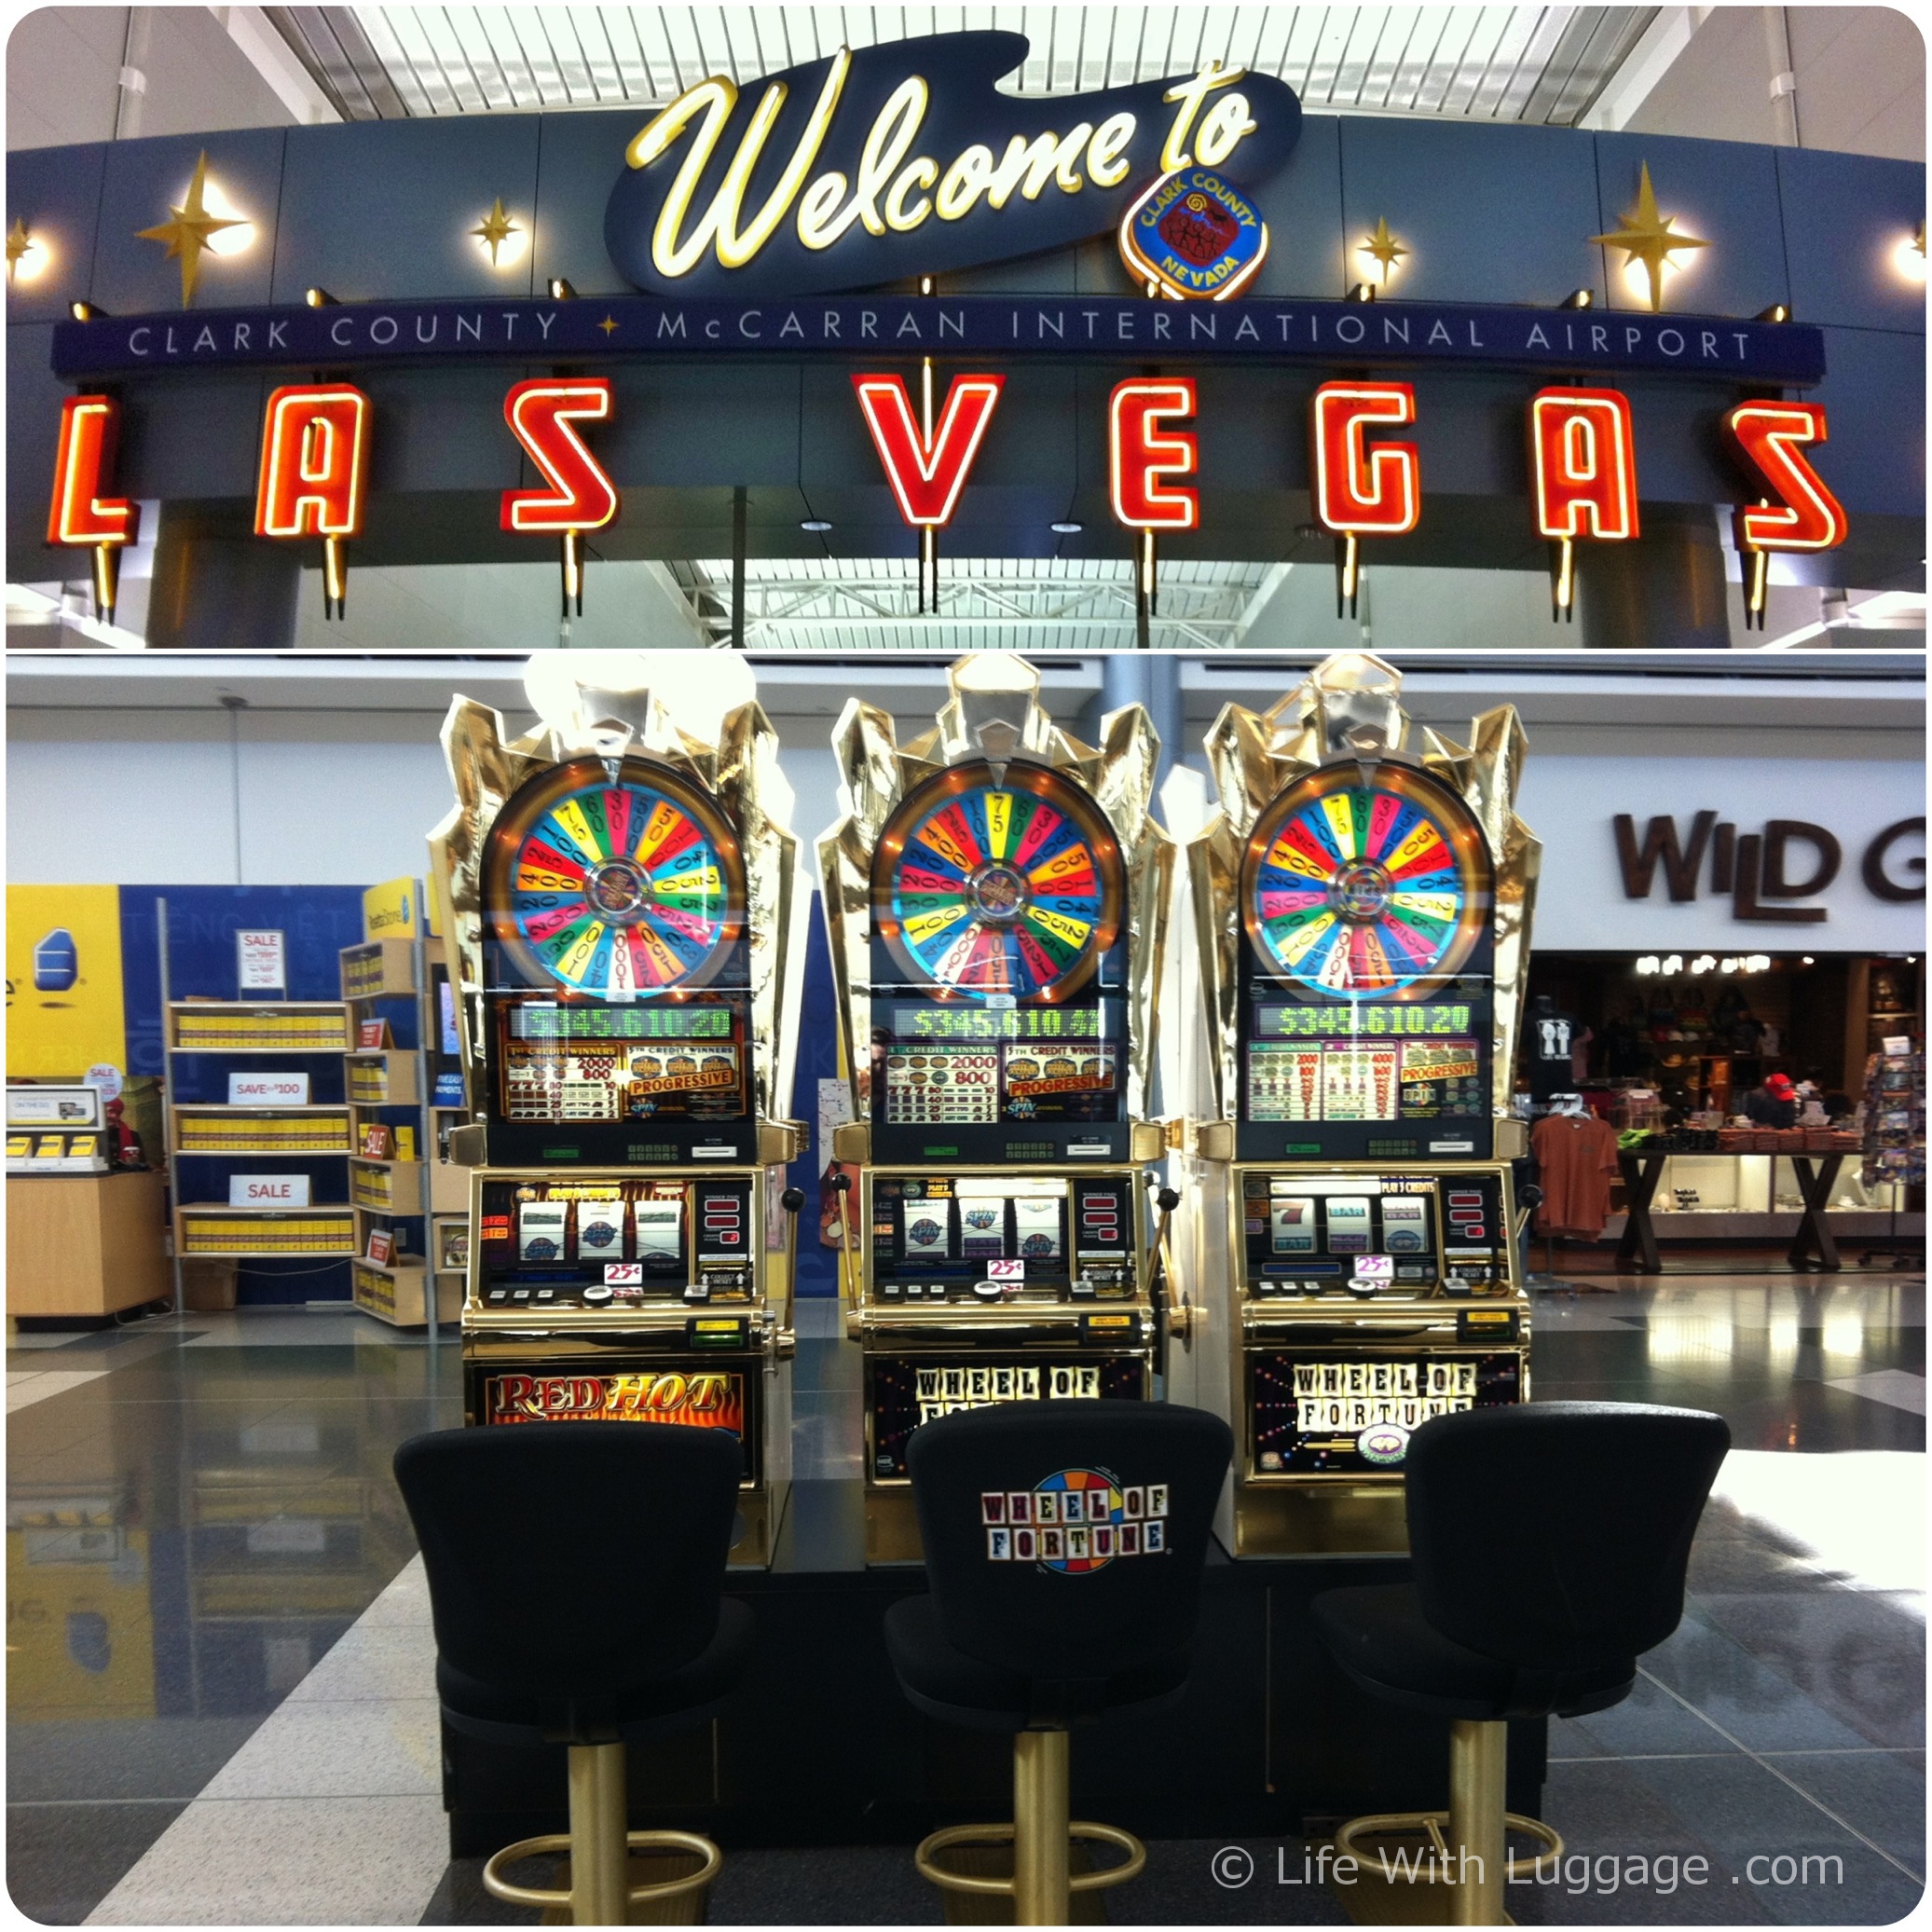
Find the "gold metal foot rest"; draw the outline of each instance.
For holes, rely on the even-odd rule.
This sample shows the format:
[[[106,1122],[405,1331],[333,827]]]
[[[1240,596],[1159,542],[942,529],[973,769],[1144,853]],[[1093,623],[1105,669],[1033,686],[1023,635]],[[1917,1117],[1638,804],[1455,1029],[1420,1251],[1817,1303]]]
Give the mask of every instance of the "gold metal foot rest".
[[[626,1887],[629,1907],[661,1906],[672,1900],[701,1895],[721,1870],[722,1855],[717,1844],[701,1836],[674,1829],[629,1831],[624,1838],[627,1851],[683,1852],[701,1858],[700,1870],[680,1877]],[[502,1901],[568,1914],[577,1895],[570,1889],[540,1889],[517,1885],[500,1876],[500,1868],[528,1857],[558,1854],[582,1856],[569,1834],[549,1834],[514,1843],[495,1854],[485,1864],[482,1874],[485,1890]],[[669,1917],[638,1919],[633,1911],[629,1923],[678,1923]],[[555,1922],[570,1923],[569,1915]]]
[[[1453,1883],[1452,1879],[1438,1875],[1453,1872],[1457,1856],[1443,1833],[1451,1815],[1446,1811],[1366,1816],[1350,1821],[1334,1833],[1336,1851],[1372,1868],[1377,1861],[1357,1843],[1363,1838],[1404,1836],[1425,1833],[1431,1842],[1431,1854],[1417,1860],[1413,1870],[1399,1867],[1394,1882],[1422,1884]],[[1513,1814],[1504,1814],[1505,1829],[1534,1839],[1542,1848],[1531,1864],[1548,1857],[1561,1858],[1567,1847],[1559,1834],[1544,1823]],[[1520,1865],[1514,1854],[1506,1858],[1506,1878],[1513,1884],[1532,1869]]]
[[[943,1829],[922,1840],[915,1852],[915,1867],[923,1877],[941,1889],[972,1894],[1014,1897],[1016,1878],[971,1876],[948,1870],[934,1862],[933,1854],[956,1845],[983,1845],[1013,1842],[1016,1826],[1008,1822],[960,1826]],[[1068,1874],[1068,1891],[1080,1894],[1110,1887],[1130,1881],[1144,1870],[1147,1858],[1144,1844],[1130,1833],[1117,1828],[1086,1821],[1072,1821],[1065,1829],[1070,1840],[1108,1843],[1128,1854],[1125,1863],[1098,1870]]]

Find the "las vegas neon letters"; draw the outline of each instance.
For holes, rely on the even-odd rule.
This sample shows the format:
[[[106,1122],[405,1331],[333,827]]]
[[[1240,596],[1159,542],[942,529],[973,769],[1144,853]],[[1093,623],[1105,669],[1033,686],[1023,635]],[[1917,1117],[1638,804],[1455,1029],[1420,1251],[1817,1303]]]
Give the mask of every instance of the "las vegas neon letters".
[[[1332,382],[1317,389],[1311,405],[1311,492],[1316,519],[1336,534],[1392,536],[1413,530],[1420,516],[1419,457],[1415,445],[1404,442],[1367,443],[1365,433],[1371,427],[1414,423],[1416,417],[1414,389],[1408,383]]]
[[[1616,391],[1549,387],[1530,401],[1529,437],[1534,507],[1540,534],[1554,540],[1588,538],[1607,542],[1637,539],[1639,524],[1632,418],[1627,398]]]
[[[309,537],[346,538],[361,534],[366,498],[371,427],[370,398],[350,384],[284,386],[270,392],[266,411],[254,527],[256,535],[285,539]]]
[[[998,375],[962,375],[952,379],[940,416],[929,436],[916,418],[902,377],[874,374],[852,377],[859,404],[905,523],[916,528],[941,528],[950,521],[999,401],[1005,377]]]
[[[1747,402],[1734,406],[1723,419],[1727,437],[1738,457],[1761,480],[1771,500],[1764,504],[1739,506],[1733,517],[1738,547],[1746,552],[1816,552],[1832,549],[1844,542],[1849,522],[1842,505],[1802,453],[1801,445],[1827,441],[1826,412],[1821,404],[1767,400]]]
[[[613,415],[613,388],[606,377],[533,378],[517,383],[505,395],[504,419],[545,480],[546,488],[503,491],[500,521],[502,529],[528,534],[561,534],[602,528],[613,522],[621,506],[618,491],[573,426],[576,422],[606,421]]]
[[[101,494],[113,470],[119,419],[119,404],[104,395],[80,395],[68,398],[62,406],[47,542],[58,545],[124,545],[138,541],[140,505],[129,500]]]
[[[254,528],[273,538],[353,537],[363,530],[374,415],[367,396],[350,384],[285,386],[271,392],[265,416]],[[1532,511],[1541,535],[1626,541],[1639,535],[1634,442],[1628,402],[1616,391],[1553,388],[1532,397],[1528,419]],[[1414,389],[1405,383],[1334,382],[1316,390],[1310,411],[1311,493],[1319,520],[1339,534],[1398,535],[1415,528],[1421,513],[1419,461],[1414,444],[1368,438],[1369,431],[1415,421]],[[903,519],[915,527],[942,527],[953,514],[999,403],[1005,377],[984,373],[954,377],[929,438],[899,375],[854,376],[854,389]],[[615,399],[606,378],[541,378],[514,385],[505,397],[505,418],[548,486],[502,493],[502,528],[534,535],[606,528],[619,514],[619,493],[573,425],[610,419]],[[1818,404],[1761,399],[1736,404],[1722,419],[1728,443],[1764,499],[1733,513],[1740,549],[1762,552],[1832,550],[1846,540],[1850,519],[1803,451],[1827,440],[1826,410]],[[1198,439],[1164,425],[1193,417],[1197,393],[1190,378],[1144,378],[1119,383],[1109,402],[1110,490],[1115,516],[1130,528],[1198,528],[1199,491],[1179,482],[1199,473]],[[113,469],[120,408],[109,395],[75,395],[62,404],[47,537],[49,545],[122,545],[138,541],[139,504],[105,494]]]
[[[1193,435],[1161,428],[1169,420],[1192,418],[1196,412],[1196,386],[1190,378],[1132,378],[1120,382],[1112,392],[1109,410],[1110,494],[1114,517],[1126,528],[1145,530],[1197,528],[1199,518],[1198,491],[1172,480],[1195,473],[1198,467],[1198,441]]]

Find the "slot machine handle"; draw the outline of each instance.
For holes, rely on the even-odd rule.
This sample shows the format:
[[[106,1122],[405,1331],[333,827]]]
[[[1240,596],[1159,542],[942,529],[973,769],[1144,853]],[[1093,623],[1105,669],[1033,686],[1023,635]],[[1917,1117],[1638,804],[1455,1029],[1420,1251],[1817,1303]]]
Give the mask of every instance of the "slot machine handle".
[[[796,1351],[796,1331],[794,1326],[799,1215],[805,1199],[804,1191],[795,1185],[787,1187],[780,1197],[780,1205],[788,1216],[786,1252],[787,1272],[783,1319],[774,1342],[777,1359],[789,1359]]]
[[[1516,1200],[1520,1211],[1515,1223],[1514,1233],[1517,1240],[1522,1238],[1537,1207],[1543,1200],[1543,1190],[1536,1184],[1528,1183],[1516,1192]]]
[[[1195,1319],[1191,1305],[1184,1298],[1176,1303],[1174,1294],[1175,1272],[1170,1237],[1171,1216],[1181,1199],[1177,1190],[1165,1185],[1155,1189],[1151,1174],[1148,1183],[1159,1215],[1154,1238],[1159,1267],[1161,1295],[1156,1306],[1157,1321],[1169,1336],[1190,1347]]]
[[[837,1202],[840,1235],[839,1296],[842,1312],[849,1319],[856,1312],[857,1296],[856,1288],[849,1281],[852,1260],[847,1199],[851,1186],[851,1177],[841,1169],[835,1169],[831,1178]]]

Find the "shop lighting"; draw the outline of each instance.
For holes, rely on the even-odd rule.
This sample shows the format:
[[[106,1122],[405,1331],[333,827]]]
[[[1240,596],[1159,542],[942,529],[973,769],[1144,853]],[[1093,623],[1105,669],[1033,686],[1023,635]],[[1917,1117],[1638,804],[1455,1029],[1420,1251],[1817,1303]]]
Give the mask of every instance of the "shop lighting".
[[[1709,971],[1718,964],[1716,956],[1706,953],[1698,956],[1691,962],[1690,970],[1692,975],[1700,975]]]
[[[1359,303],[1374,302],[1377,298],[1377,292],[1374,286],[1366,282],[1358,282],[1350,287],[1348,296],[1349,301]]]
[[[1561,308],[1574,310],[1587,309],[1594,306],[1594,292],[1587,288],[1581,288],[1574,291],[1558,305]]]
[[[1902,280],[1923,286],[1927,278],[1925,226],[1922,221],[1914,234],[1900,239],[1892,251],[1892,266]]]
[[[312,308],[318,308],[328,306],[336,306],[336,298],[326,290],[319,286],[312,286],[305,289],[304,299],[307,306]]]
[[[1064,520],[1051,523],[1048,527],[1051,532],[1058,535],[1074,535],[1083,533],[1084,524],[1078,521]]]
[[[574,299],[577,293],[571,283],[565,278],[552,278],[547,284],[548,294],[553,300],[561,301]]]
[[[1791,320],[1792,312],[1788,305],[1782,303],[1774,303],[1757,314],[1756,320],[1769,323],[1785,323]]]
[[[806,533],[820,534],[830,531],[834,527],[829,520],[818,518],[808,518],[801,521],[800,528]]]
[[[69,314],[75,322],[84,322],[103,318],[105,311],[86,300],[75,299],[69,303]]]
[[[1803,955],[1802,958],[1802,964],[1808,966],[1815,964],[1815,958],[1811,955]]]

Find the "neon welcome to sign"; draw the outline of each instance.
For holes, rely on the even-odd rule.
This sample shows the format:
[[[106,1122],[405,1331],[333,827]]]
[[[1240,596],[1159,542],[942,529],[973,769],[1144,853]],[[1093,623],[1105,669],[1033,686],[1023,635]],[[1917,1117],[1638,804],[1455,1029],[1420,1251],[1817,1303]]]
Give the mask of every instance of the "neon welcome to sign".
[[[1194,166],[1221,171],[1234,187],[1251,190],[1281,169],[1300,132],[1301,104],[1285,82],[1210,63],[1193,75],[1072,96],[1020,98],[995,88],[1026,60],[1030,42],[1021,34],[967,31],[851,50],[764,78],[744,93],[721,75],[696,84],[638,130],[606,210],[605,237],[611,261],[639,291],[685,296],[810,294],[887,285],[1059,248],[1113,229],[1150,182]]]

